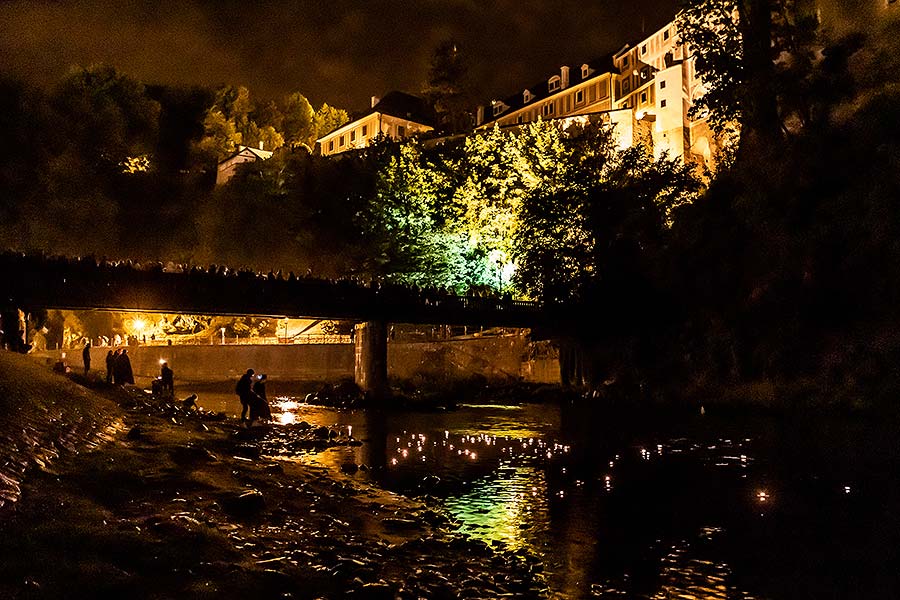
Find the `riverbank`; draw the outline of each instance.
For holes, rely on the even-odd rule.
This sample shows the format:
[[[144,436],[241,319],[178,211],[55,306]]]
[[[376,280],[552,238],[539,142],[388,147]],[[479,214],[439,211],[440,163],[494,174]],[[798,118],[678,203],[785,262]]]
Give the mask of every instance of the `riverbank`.
[[[424,503],[379,490],[351,477],[296,462],[262,458],[256,434],[241,430],[233,421],[173,404],[158,404],[139,392],[107,388],[97,380],[83,381],[94,389],[82,388],[18,355],[0,354],[0,386],[17,394],[15,401],[25,406],[39,405],[49,395],[59,404],[95,406],[117,425],[101,437],[89,432],[49,460],[30,460],[19,485],[20,499],[0,513],[0,596],[12,598],[73,598],[77,597],[186,598],[500,597],[541,597],[545,588],[538,567],[529,558],[459,536],[446,516]],[[307,452],[353,441],[300,426],[291,434],[307,441]],[[14,421],[7,420],[3,433],[7,439],[17,435]],[[53,447],[52,434],[39,443]]]

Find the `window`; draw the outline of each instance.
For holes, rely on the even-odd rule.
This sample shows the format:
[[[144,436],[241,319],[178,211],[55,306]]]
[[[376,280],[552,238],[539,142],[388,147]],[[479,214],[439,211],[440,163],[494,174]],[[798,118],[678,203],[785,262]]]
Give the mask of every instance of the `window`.
[[[623,93],[627,93],[629,92],[631,87],[630,83],[630,79],[626,78],[622,83],[622,87]]]
[[[548,85],[548,91],[552,93],[560,89],[561,82],[560,77],[554,76],[549,80]]]
[[[522,114],[518,115],[516,120],[517,124],[521,124],[524,122],[524,118]]]
[[[660,107],[663,108],[665,108],[667,104],[667,101],[664,99],[662,99],[660,103]]]
[[[354,130],[350,132],[350,142],[354,142],[356,139],[356,131]]]
[[[367,125],[363,125],[362,128],[362,136],[365,137],[367,136]]]
[[[553,103],[549,103],[542,106],[542,114],[545,116],[549,116],[553,114],[554,112],[554,105]]]
[[[334,140],[330,140],[332,141],[329,141],[328,148],[329,152],[332,152],[334,149]]]
[[[527,103],[531,101],[533,98],[533,96],[529,90],[524,90],[523,95],[523,103]]]
[[[666,87],[666,81],[662,80],[664,81],[660,81],[659,88],[661,89],[665,89]]]
[[[627,68],[629,65],[629,57],[626,55],[623,59],[623,66]]]
[[[664,40],[668,40],[670,36],[669,30],[665,30],[663,34],[663,38]]]
[[[341,146],[341,147],[345,145],[345,136],[341,135],[339,139],[339,146]]]
[[[577,90],[575,94],[575,104],[580,104],[584,102],[584,91],[582,90]]]
[[[493,106],[493,115],[496,116],[500,114],[504,110],[504,106],[502,104],[498,103]]]
[[[586,79],[589,75],[590,73],[590,69],[588,65],[584,64],[581,68],[581,75],[582,79]]]
[[[642,55],[647,53],[647,46],[648,45],[644,44],[641,49],[641,53]]]
[[[397,133],[398,137],[402,138],[405,137],[406,132],[406,128],[402,125],[398,125],[397,129]]]
[[[641,95],[641,104],[645,104],[647,101],[647,94],[646,92],[642,92]]]

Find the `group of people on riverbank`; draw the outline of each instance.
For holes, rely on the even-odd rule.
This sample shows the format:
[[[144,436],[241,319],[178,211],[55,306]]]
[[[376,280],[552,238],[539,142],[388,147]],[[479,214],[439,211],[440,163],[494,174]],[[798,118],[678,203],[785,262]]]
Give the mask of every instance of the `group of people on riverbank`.
[[[106,358],[106,382],[109,384],[122,386],[127,385],[134,385],[135,382],[132,367],[129,356],[126,349],[122,348],[114,351],[108,350]],[[89,363],[86,362],[85,370],[87,371]]]
[[[271,419],[271,412],[266,393],[266,387],[267,376],[263,374],[256,375],[252,368],[246,371],[241,377],[236,385],[235,392],[239,397],[242,407],[240,422],[248,428],[258,421]]]

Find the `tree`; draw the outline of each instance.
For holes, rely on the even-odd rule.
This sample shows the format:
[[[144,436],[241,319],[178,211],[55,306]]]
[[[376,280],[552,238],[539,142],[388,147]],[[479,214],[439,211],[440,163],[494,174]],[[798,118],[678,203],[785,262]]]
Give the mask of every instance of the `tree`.
[[[812,101],[811,96],[804,92],[814,71],[816,54],[822,49],[822,42],[816,34],[818,24],[813,3],[805,0],[690,0],[676,18],[681,40],[695,57],[696,68],[702,79],[704,91],[692,108],[692,117],[708,116],[711,126],[720,134],[740,125],[740,152],[752,155],[768,152],[792,127],[803,126],[808,111],[799,100]]]
[[[422,92],[434,109],[438,120],[437,129],[449,133],[467,132],[472,125],[471,110],[472,104],[467,62],[455,42],[448,40],[439,44],[435,49],[431,58],[427,81]]]
[[[316,113],[305,96],[297,92],[288,96],[284,101],[281,112],[283,116],[281,130],[287,145],[293,148],[302,145],[311,150],[315,142],[316,136]]]
[[[324,102],[321,107],[316,111],[313,122],[315,127],[315,140],[343,125],[349,121],[349,116],[345,110],[335,108]]]

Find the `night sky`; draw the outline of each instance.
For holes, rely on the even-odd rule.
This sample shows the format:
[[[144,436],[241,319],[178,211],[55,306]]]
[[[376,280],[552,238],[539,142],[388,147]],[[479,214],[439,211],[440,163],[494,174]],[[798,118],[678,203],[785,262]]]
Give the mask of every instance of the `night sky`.
[[[576,64],[601,56],[662,26],[674,17],[681,0],[430,0],[208,1],[192,0],[135,2],[102,0],[48,1],[0,0],[0,68],[40,86],[55,82],[71,65],[110,64],[145,82],[215,85],[223,83],[247,85],[256,96],[272,97],[299,90],[315,104],[325,102],[352,110],[366,108],[369,97],[395,89],[420,92],[431,52],[440,41],[453,38],[470,59],[475,99],[479,102],[509,95],[552,74],[561,64]],[[873,0],[818,0],[826,16],[838,13],[863,19]]]
[[[673,18],[680,0],[497,0],[489,3],[481,0],[322,0],[314,2],[218,1],[137,2],[87,1],[0,1],[0,68],[42,86],[57,80],[73,64],[109,63],[145,82],[247,85],[257,96],[273,96],[292,91],[303,91],[316,106],[323,101],[353,110],[366,107],[369,97],[395,89],[420,92],[432,50],[441,40],[454,39],[469,57],[476,100],[485,101],[512,93],[551,74],[561,65],[594,59],[641,35],[642,26],[649,32]]]

